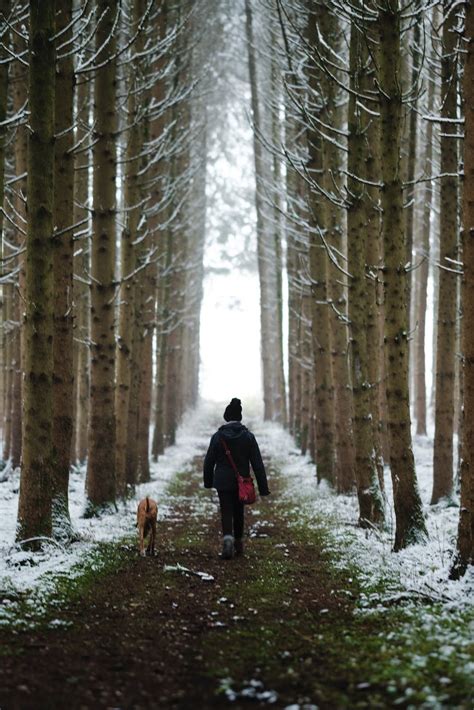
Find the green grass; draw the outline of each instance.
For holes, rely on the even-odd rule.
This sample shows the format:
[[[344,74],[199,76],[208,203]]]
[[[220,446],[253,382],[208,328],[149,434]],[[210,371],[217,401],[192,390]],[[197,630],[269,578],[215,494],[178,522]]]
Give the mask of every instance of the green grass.
[[[278,691],[286,703],[313,703],[333,708],[420,707],[430,708],[445,707],[470,708],[472,704],[472,613],[435,604],[406,604],[383,606],[379,601],[402,589],[395,577],[367,579],[351,558],[351,532],[344,538],[333,536],[334,521],[324,515],[317,519],[304,510],[286,510],[284,497],[275,501],[252,521],[256,523],[265,518],[277,524],[269,538],[257,538],[253,541],[244,568],[240,571],[237,561],[229,563],[231,572],[217,593],[214,609],[228,626],[203,631],[202,669],[216,689],[240,691],[253,678],[261,679],[266,689]],[[94,588],[117,570],[126,568],[136,556],[136,539],[97,544],[81,562],[66,573],[52,575],[44,591],[26,595],[7,589],[8,607],[0,611],[0,623],[19,630],[54,623],[66,607],[94,594]],[[209,493],[201,489],[197,474],[186,471],[176,474],[167,486],[166,497],[178,507],[193,506],[196,501],[208,499]],[[176,552],[202,549],[204,531],[201,523],[208,518],[205,507],[175,531],[171,542]],[[310,590],[312,584],[319,601],[314,605],[299,603],[296,588],[301,588],[309,600]],[[182,583],[179,577],[169,573],[162,582],[171,588]],[[288,556],[277,544],[290,543]],[[16,653],[14,643],[0,653]],[[372,598],[372,608],[365,608],[363,603]],[[332,602],[338,594],[340,599],[339,607]],[[321,611],[326,599],[329,612]],[[229,602],[217,602],[224,596]]]
[[[41,588],[19,592],[10,586],[2,591],[2,598],[8,602],[0,607],[0,629],[4,626],[17,630],[48,627],[64,607],[81,599],[106,576],[128,565],[132,556],[136,556],[135,539],[125,538],[119,542],[98,542],[80,561],[65,572],[44,573]]]
[[[319,582],[327,591],[344,590],[347,601],[339,610],[331,610],[327,614],[301,609],[292,617],[294,588],[305,572],[305,565],[283,555],[272,540],[259,540],[258,574],[247,578],[236,591],[232,582],[223,589],[223,595],[238,599],[238,610],[258,606],[259,614],[245,622],[210,634],[206,642],[207,669],[222,691],[229,687],[238,691],[256,676],[264,682],[265,687],[283,691],[286,702],[312,702],[333,707],[439,707],[443,706],[469,708],[472,702],[472,671],[467,664],[472,657],[472,615],[466,612],[447,613],[438,605],[414,605],[384,608],[380,606],[368,613],[357,606],[362,594],[376,594],[379,598],[393,591],[394,580],[379,581],[371,586],[363,582],[359,570],[350,562],[347,549],[333,540],[328,520],[316,521],[277,510],[275,514],[286,517],[291,526],[291,540],[307,553],[308,570],[317,555]],[[239,649],[238,655],[228,653],[229,647]]]

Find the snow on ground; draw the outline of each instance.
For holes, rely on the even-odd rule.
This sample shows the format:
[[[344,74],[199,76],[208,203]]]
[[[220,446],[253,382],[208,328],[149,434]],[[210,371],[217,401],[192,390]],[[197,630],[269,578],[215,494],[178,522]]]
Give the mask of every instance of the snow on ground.
[[[255,432],[264,453],[272,458],[272,466],[288,480],[289,501],[307,517],[315,514],[326,518],[334,535],[334,549],[348,546],[351,559],[366,577],[368,585],[379,579],[392,580],[394,596],[403,590],[415,596],[425,595],[438,600],[449,610],[450,606],[459,607],[473,602],[474,578],[472,568],[460,582],[448,581],[448,572],[457,530],[458,508],[442,506],[430,507],[432,442],[426,438],[415,439],[415,455],[421,493],[425,507],[430,538],[427,545],[416,545],[395,555],[391,550],[393,542],[393,509],[390,503],[387,509],[388,529],[384,533],[357,529],[357,498],[353,496],[336,496],[324,485],[317,485],[314,465],[307,456],[301,456],[288,433],[277,425],[262,422],[259,415],[249,419],[249,425]],[[85,505],[84,486],[84,469],[72,472],[70,483],[70,508],[73,525],[81,540],[65,550],[56,544],[49,545],[40,553],[29,553],[14,543],[18,500],[19,475],[17,471],[0,484],[0,590],[47,589],[53,573],[71,574],[93,549],[98,542],[116,540],[134,534],[135,513],[138,500],[147,494],[159,501],[159,519],[172,517],[174,512],[163,496],[165,486],[175,473],[190,470],[194,457],[205,452],[211,435],[222,422],[223,405],[204,403],[200,408],[186,416],[178,431],[176,445],[167,449],[151,467],[152,482],[138,486],[134,498],[119,506],[117,512],[93,519],[81,518]],[[380,600],[367,595],[366,606],[374,608]],[[387,471],[387,497],[391,496],[390,476]],[[245,413],[257,408],[246,405]]]
[[[178,431],[176,444],[166,450],[156,463],[151,463],[151,482],[137,486],[135,497],[119,505],[117,512],[103,515],[99,518],[86,519],[82,517],[86,502],[84,490],[85,469],[75,469],[70,476],[70,512],[73,526],[81,540],[66,549],[57,544],[47,545],[42,552],[34,553],[24,550],[14,543],[18,504],[19,470],[11,474],[6,481],[0,482],[0,602],[3,590],[23,590],[41,587],[47,588],[51,581],[51,574],[71,572],[88,555],[97,543],[118,540],[135,534],[136,508],[140,499],[147,495],[159,501],[159,519],[172,517],[173,511],[164,498],[163,491],[174,474],[191,469],[193,458],[205,452],[209,439],[209,433],[219,420],[213,421],[213,410],[203,406],[199,411],[186,416]],[[0,625],[2,622],[2,607],[0,603]]]
[[[414,437],[414,451],[419,488],[423,504],[430,541],[425,544],[418,544],[396,553],[392,551],[395,533],[395,520],[392,496],[392,485],[389,468],[385,468],[386,506],[386,531],[364,530],[357,527],[358,513],[357,495],[349,496],[335,495],[324,482],[318,485],[316,481],[316,468],[308,456],[301,456],[290,435],[275,424],[265,423],[256,425],[255,430],[262,448],[271,453],[274,465],[289,482],[288,494],[298,510],[307,517],[315,514],[326,518],[332,530],[335,544],[333,549],[338,549],[340,543],[347,548],[351,559],[366,579],[367,586],[375,586],[378,580],[391,581],[394,597],[402,592],[413,597],[414,601],[429,597],[433,601],[440,602],[447,608],[474,604],[474,571],[471,567],[460,581],[449,581],[448,576],[456,541],[459,510],[458,505],[442,503],[431,507],[433,440],[427,437]],[[366,598],[366,605],[375,608],[380,600],[373,598]]]

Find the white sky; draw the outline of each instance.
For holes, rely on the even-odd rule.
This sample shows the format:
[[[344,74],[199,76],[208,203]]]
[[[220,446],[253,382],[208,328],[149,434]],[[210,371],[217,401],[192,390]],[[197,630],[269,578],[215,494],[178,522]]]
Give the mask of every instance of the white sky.
[[[229,401],[233,397],[238,397],[244,400],[253,400],[261,395],[260,326],[258,274],[240,273],[236,270],[227,275],[209,275],[205,280],[201,322],[201,367],[200,386],[201,394],[206,400]]]

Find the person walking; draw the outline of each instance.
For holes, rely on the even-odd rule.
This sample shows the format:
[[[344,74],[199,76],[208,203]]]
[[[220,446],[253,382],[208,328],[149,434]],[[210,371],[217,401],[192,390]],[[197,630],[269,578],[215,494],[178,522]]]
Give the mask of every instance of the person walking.
[[[230,462],[226,449],[230,451],[232,457],[241,476],[246,477],[250,476],[250,463],[254,472],[260,496],[270,495],[265,469],[255,436],[242,423],[242,407],[240,399],[234,398],[226,408],[223,416],[226,423],[212,436],[203,466],[204,487],[209,489],[214,487],[217,491],[219,498],[222,526],[223,542],[222,559],[230,559],[235,555],[243,555],[244,505],[239,499],[238,487],[236,474]]]

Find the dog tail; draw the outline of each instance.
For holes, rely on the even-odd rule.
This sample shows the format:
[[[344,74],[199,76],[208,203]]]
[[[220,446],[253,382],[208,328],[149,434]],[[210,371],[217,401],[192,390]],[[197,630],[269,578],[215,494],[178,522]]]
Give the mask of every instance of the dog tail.
[[[149,505],[149,498],[150,497],[146,496],[146,513],[150,512],[149,511],[150,506]]]

